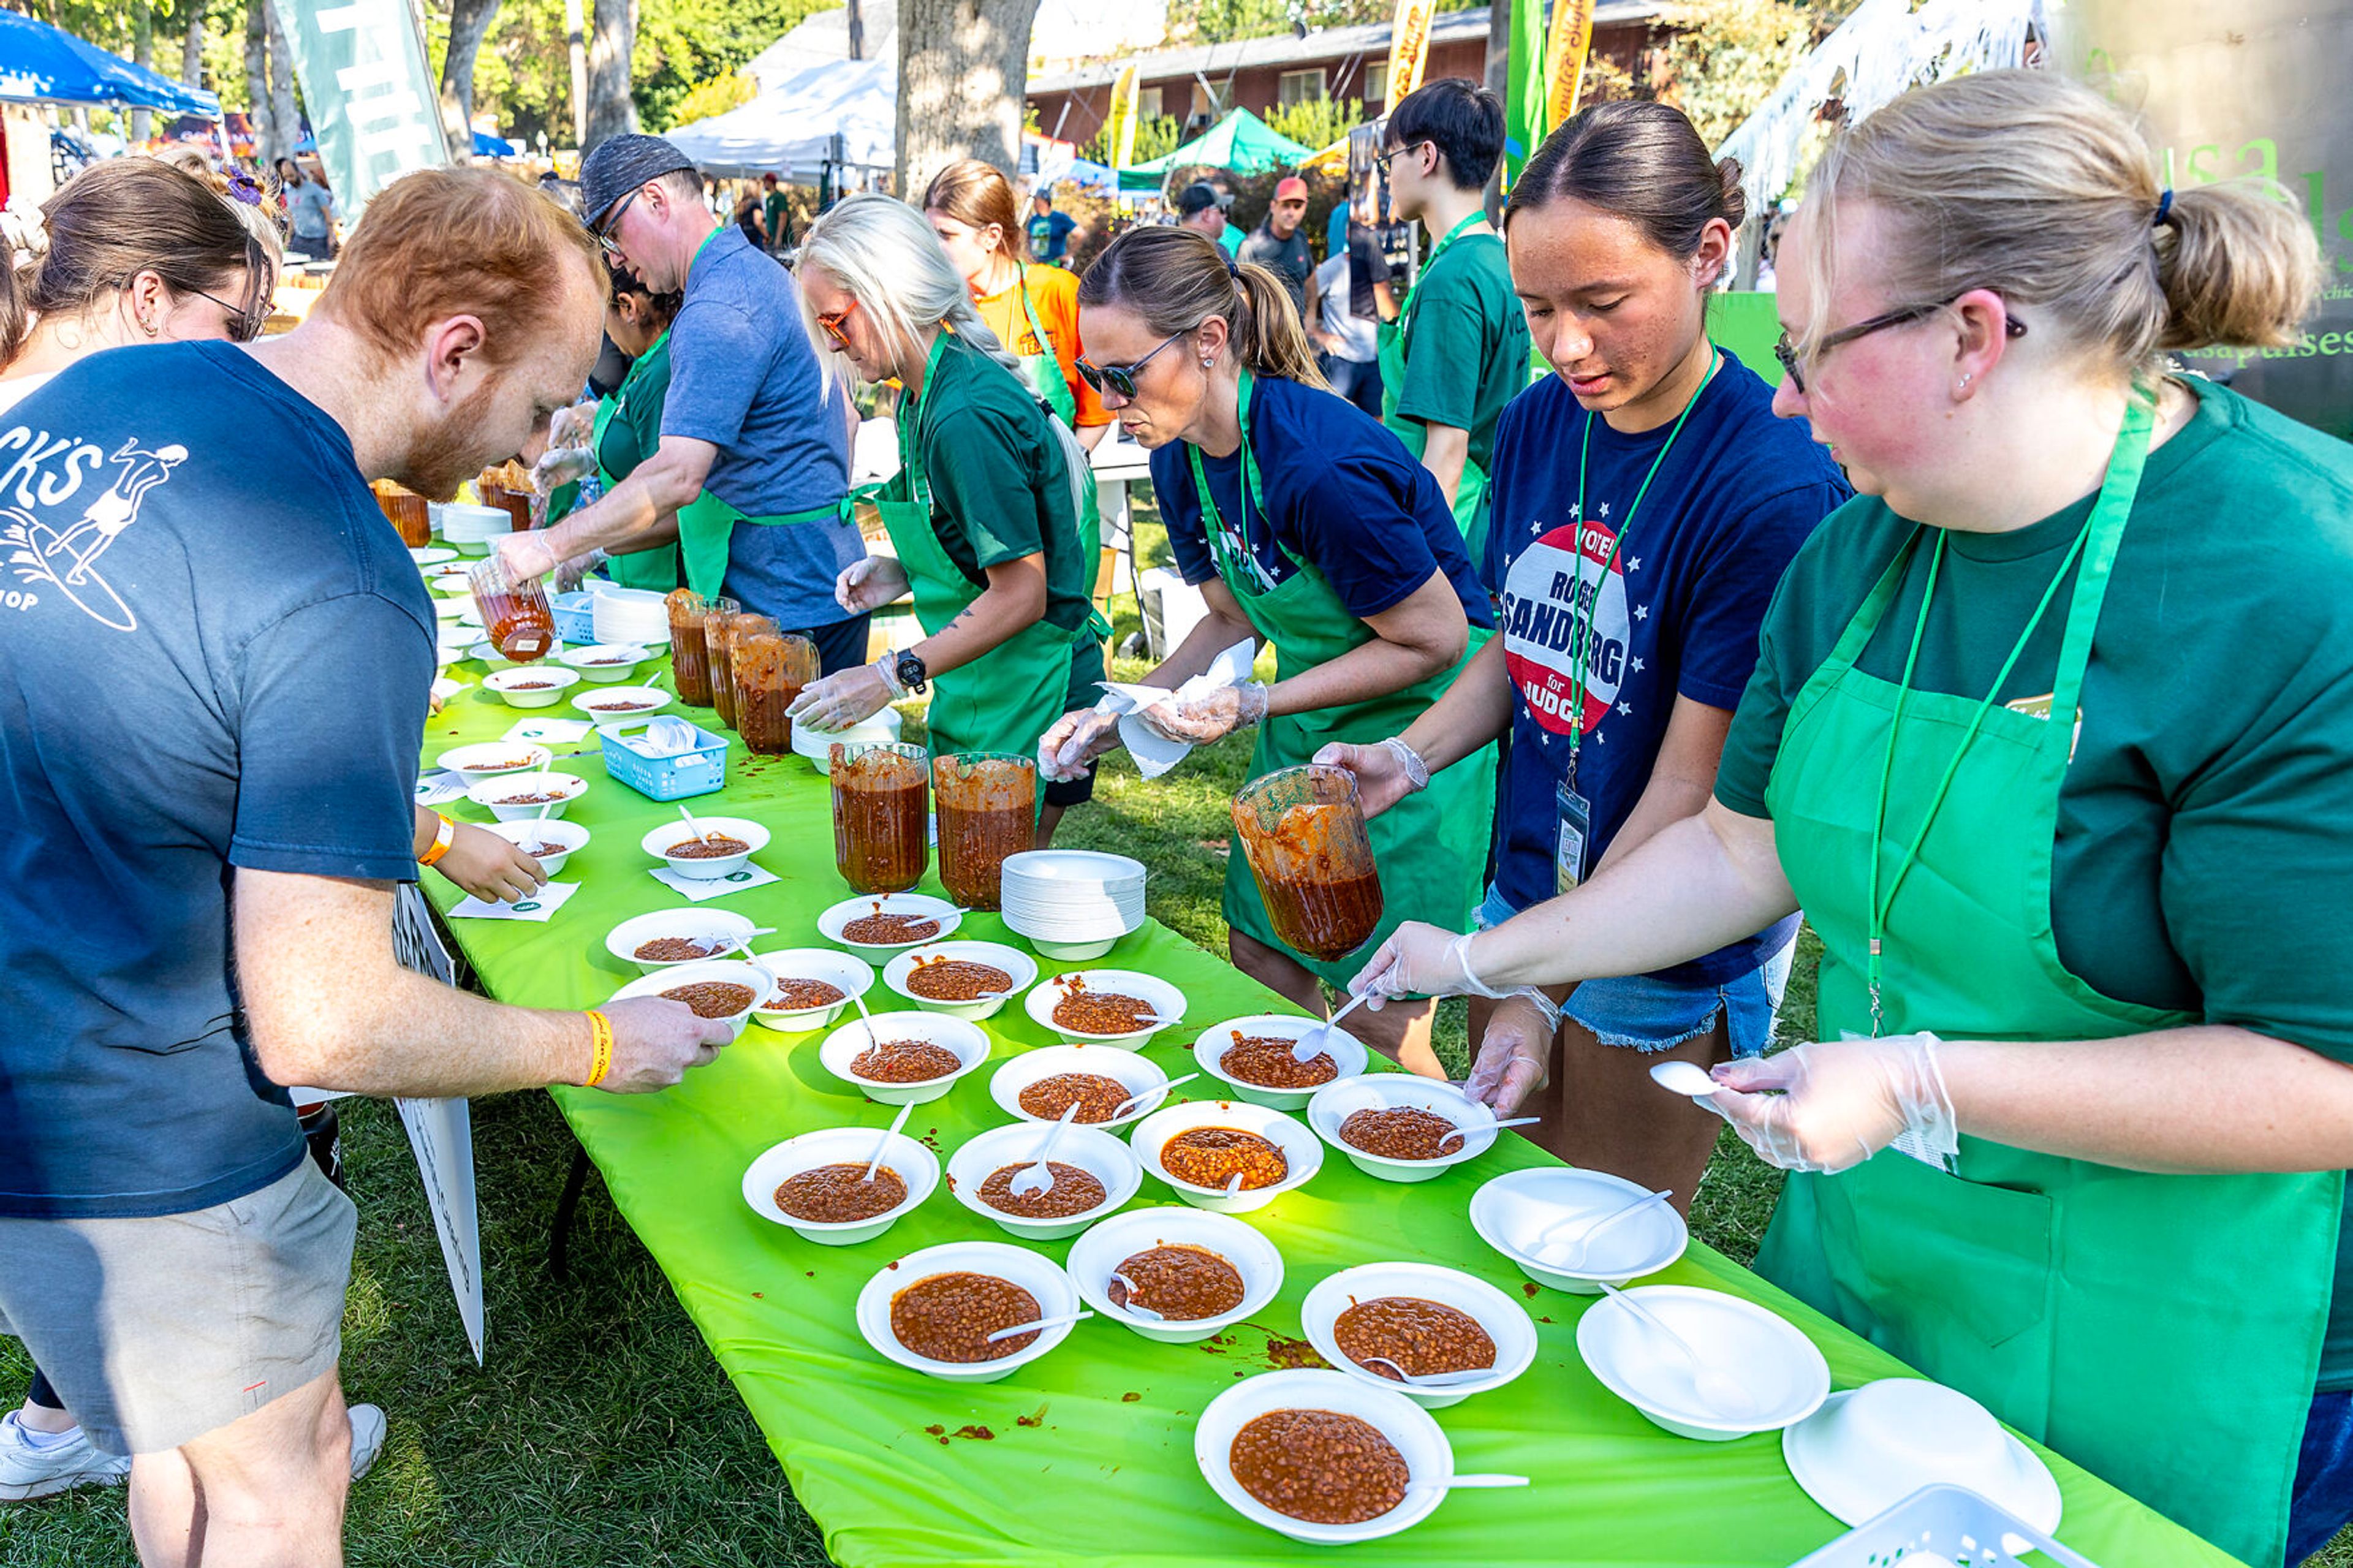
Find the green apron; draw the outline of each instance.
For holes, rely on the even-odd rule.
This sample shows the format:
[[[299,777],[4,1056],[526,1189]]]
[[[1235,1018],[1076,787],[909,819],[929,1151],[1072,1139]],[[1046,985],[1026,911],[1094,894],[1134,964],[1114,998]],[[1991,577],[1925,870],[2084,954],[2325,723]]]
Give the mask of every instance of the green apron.
[[[1791,1174],[1758,1258],[1758,1272],[1938,1380],[1977,1397],[2004,1420],[2259,1568],[2282,1563],[2292,1484],[2325,1335],[2344,1174],[2149,1175],[1961,1137],[1954,1174],[1891,1149],[1839,1175]],[[2063,967],[2052,933],[2051,886],[2058,805],[2094,632],[2147,447],[2151,410],[2137,397],[2076,552],[2081,557],[2047,720],[1993,702],[1908,689],[1862,673],[1855,664],[1922,551],[1916,531],[1792,705],[1767,794],[1782,868],[1824,943],[1819,1003],[1821,1036],[1928,1030],[1960,1040],[2092,1040],[2181,1026],[2188,1016],[2104,997]],[[1936,537],[1919,626],[1924,628],[1946,536]]]
[[[1398,417],[1396,411],[1404,382],[1418,280],[1415,289],[1409,291],[1395,322],[1379,322],[1377,328],[1377,359],[1383,380],[1383,420],[1419,462],[1426,447],[1427,427],[1420,420]],[[1452,509],[1475,572],[1483,558],[1489,515],[1489,477],[1466,452],[1462,474],[1457,487]],[[1423,267],[1423,277],[1434,268],[1449,246],[1466,229],[1485,220],[1482,209],[1465,216],[1440,240]]]
[[[1109,630],[1092,616],[1078,630],[1065,630],[1039,619],[970,662],[934,678],[927,719],[932,753],[981,751],[1029,754],[1042,733],[1068,710],[1076,650],[1084,642],[1100,639]],[[910,581],[916,618],[927,636],[937,636],[986,589],[973,584],[944,547],[931,521],[936,506],[922,462],[923,398],[902,405],[896,426],[906,500],[877,500],[895,549]],[[931,388],[950,334],[943,328],[927,356],[923,386]]]
[[[1495,749],[1491,743],[1432,777],[1426,791],[1407,796],[1367,826],[1385,899],[1382,921],[1357,955],[1326,963],[1291,952],[1276,936],[1238,838],[1229,838],[1222,905],[1229,925],[1291,956],[1329,983],[1344,988],[1367,952],[1409,917],[1454,928],[1466,925],[1482,895],[1494,797]],[[1377,635],[1346,609],[1316,567],[1285,550],[1297,570],[1280,584],[1266,586],[1254,558],[1230,547],[1196,447],[1187,447],[1195,488],[1217,570],[1258,632],[1275,647],[1278,679],[1290,679],[1355,649]],[[1493,632],[1474,626],[1459,664],[1406,689],[1356,705],[1268,718],[1260,724],[1249,772],[1250,779],[1306,763],[1327,742],[1370,744],[1401,732],[1445,692]],[[1239,386],[1245,541],[1252,511],[1264,518],[1264,503],[1250,434],[1250,373],[1244,370]]]
[[[667,329],[634,362],[619,388],[599,404],[593,426],[590,449],[596,456],[600,479],[607,492],[649,457],[638,425],[624,417],[633,398],[646,405],[657,429],[668,386],[670,334]],[[679,585],[679,550],[675,542],[652,549],[608,557],[606,574],[618,585],[666,594]],[[691,507],[702,508],[712,500],[705,492]]]

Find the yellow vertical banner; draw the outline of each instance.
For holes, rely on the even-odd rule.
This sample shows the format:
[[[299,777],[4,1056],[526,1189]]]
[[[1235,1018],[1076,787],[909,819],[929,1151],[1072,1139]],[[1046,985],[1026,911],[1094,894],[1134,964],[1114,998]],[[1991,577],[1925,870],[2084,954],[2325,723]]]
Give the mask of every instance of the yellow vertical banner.
[[[1591,39],[1594,0],[1555,0],[1545,51],[1547,89],[1547,127],[1556,127],[1566,122],[1576,111]]]
[[[1391,108],[1419,87],[1426,68],[1435,0],[1398,0],[1393,26],[1391,47],[1388,59],[1386,108]]]
[[[1123,169],[1132,161],[1137,127],[1140,85],[1137,64],[1131,63],[1122,68],[1114,80],[1110,100],[1109,133],[1106,140],[1113,170]]]

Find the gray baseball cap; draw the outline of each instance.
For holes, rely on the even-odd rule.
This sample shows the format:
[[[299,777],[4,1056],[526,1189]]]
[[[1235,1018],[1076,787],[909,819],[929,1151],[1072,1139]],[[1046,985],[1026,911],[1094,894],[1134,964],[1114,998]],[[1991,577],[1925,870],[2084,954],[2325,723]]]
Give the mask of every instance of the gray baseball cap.
[[[630,192],[660,176],[679,171],[693,171],[695,164],[680,149],[661,137],[639,133],[615,134],[597,145],[585,159],[580,172],[581,213],[592,227],[606,219],[608,210]]]

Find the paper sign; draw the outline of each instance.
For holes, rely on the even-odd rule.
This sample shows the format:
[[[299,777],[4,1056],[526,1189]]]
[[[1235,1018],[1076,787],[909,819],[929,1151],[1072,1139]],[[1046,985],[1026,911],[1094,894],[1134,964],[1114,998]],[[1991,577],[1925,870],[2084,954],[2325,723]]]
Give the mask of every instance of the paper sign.
[[[487,901],[470,895],[448,911],[448,919],[517,920],[545,923],[580,887],[579,883],[549,882],[537,894],[512,904]]]
[[[467,785],[456,773],[446,770],[433,770],[420,774],[414,790],[414,797],[417,805],[432,807],[466,796]]]
[[[687,877],[668,867],[652,868],[649,873],[653,878],[691,901],[697,903],[780,880],[777,875],[748,861],[744,868],[719,879],[695,879]]]
[[[409,1136],[459,1310],[479,1366],[483,1362],[486,1318],[481,1270],[477,1198],[469,1104],[464,1099],[401,1099],[396,1104]],[[433,926],[428,908],[415,885],[403,885],[396,899],[393,931],[396,956],[403,966],[448,984],[456,984],[455,963]]]
[[[571,744],[583,739],[593,726],[589,720],[527,719],[516,722],[505,733],[501,739],[512,742],[550,744]]]

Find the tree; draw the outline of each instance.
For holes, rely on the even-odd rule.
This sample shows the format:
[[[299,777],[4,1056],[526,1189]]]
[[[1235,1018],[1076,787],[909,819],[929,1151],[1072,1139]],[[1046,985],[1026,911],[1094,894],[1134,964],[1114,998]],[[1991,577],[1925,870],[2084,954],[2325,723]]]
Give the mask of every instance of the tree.
[[[1812,5],[1782,0],[1716,0],[1713,5],[1662,6],[1660,21],[1675,29],[1661,54],[1658,98],[1683,110],[1712,147],[1734,131],[1852,5],[1840,0]]]
[[[1148,162],[1174,150],[1184,142],[1183,122],[1176,117],[1166,115],[1139,119],[1131,154],[1130,164]],[[1092,137],[1082,146],[1079,156],[1108,166],[1115,150],[1110,146],[1110,123],[1100,124]]]
[[[476,63],[481,45],[499,12],[501,0],[451,0],[447,48],[439,77],[439,107],[451,157],[459,160],[472,153],[471,123],[474,110]]]
[[[728,72],[695,86],[679,100],[668,121],[672,126],[684,125],[726,112],[749,101],[757,94],[757,85],[752,79],[738,72]]]
[[[1010,177],[1017,175],[1029,37],[1039,0],[901,0],[896,184],[902,194],[956,158],[976,157],[995,165]]]
[[[588,93],[587,132],[582,152],[586,152],[611,136],[638,130],[636,105],[630,92],[630,72],[637,19],[637,0],[595,0],[588,49]]]
[[[1353,98],[1316,98],[1274,107],[1263,118],[1270,130],[1318,152],[1343,138],[1366,119],[1366,109],[1360,100]]]

